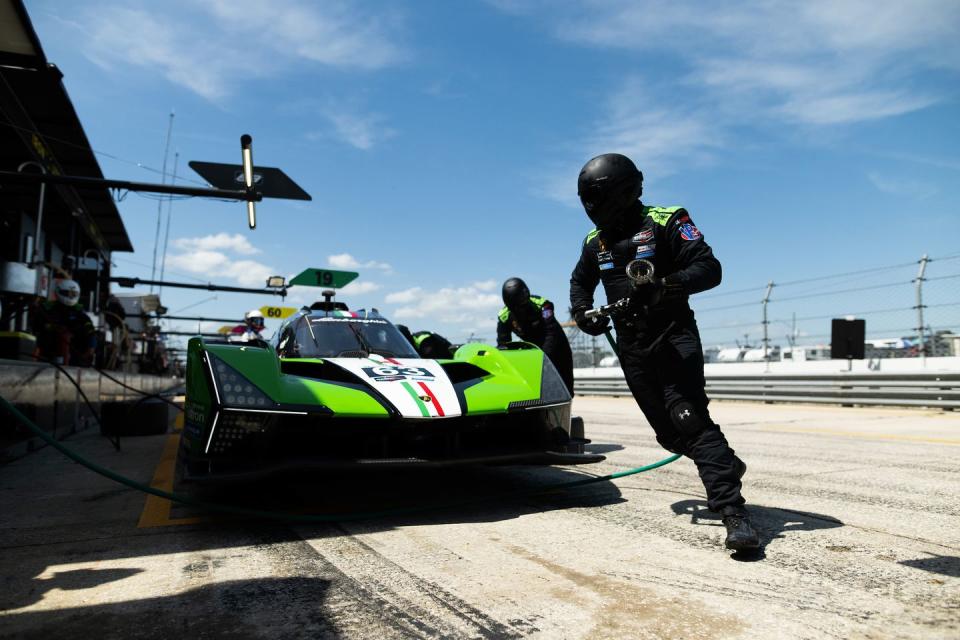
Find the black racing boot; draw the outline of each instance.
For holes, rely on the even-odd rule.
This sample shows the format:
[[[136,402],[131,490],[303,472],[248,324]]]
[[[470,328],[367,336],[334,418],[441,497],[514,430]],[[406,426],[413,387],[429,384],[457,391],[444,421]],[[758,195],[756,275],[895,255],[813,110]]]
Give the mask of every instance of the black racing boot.
[[[758,549],[760,545],[758,534],[751,524],[749,516],[744,508],[727,506],[722,513],[722,520],[727,532],[725,543],[726,548],[737,551]]]

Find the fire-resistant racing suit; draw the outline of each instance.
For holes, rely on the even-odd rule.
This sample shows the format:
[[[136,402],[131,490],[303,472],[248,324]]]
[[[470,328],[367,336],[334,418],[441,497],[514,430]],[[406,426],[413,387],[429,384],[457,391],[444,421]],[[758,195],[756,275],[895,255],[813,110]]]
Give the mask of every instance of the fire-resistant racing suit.
[[[560,375],[568,389],[569,393],[573,396],[573,356],[567,337],[555,316],[554,303],[542,297],[530,295],[529,304],[519,309],[512,310],[504,306],[498,314],[497,335],[498,347],[511,341],[511,333],[515,333],[520,339],[535,344],[548,356]]]
[[[688,296],[717,286],[721,280],[721,265],[686,211],[680,207],[669,208],[642,206],[634,213],[626,214],[620,227],[613,231],[591,231],[584,241],[580,258],[571,276],[571,307],[574,312],[593,307],[596,284],[602,282],[609,304],[630,296],[631,305],[628,311],[614,318],[620,362],[631,392],[656,434],[657,440],[665,449],[691,457],[706,489],[709,509],[719,512],[725,507],[739,508],[744,504],[740,479],[746,469],[708,413],[702,347],[694,315],[688,304]],[[666,277],[675,295],[665,296],[653,285],[632,286],[625,273],[626,264],[639,257],[654,263],[656,278]]]

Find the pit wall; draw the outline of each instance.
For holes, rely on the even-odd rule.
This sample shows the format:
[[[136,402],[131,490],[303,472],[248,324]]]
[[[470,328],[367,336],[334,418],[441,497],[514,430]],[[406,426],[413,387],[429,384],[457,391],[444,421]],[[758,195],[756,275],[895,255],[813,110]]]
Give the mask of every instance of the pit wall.
[[[98,428],[97,420],[76,387],[63,372],[50,364],[0,359],[0,394],[39,426],[57,439],[62,439],[78,431],[91,427]],[[77,382],[98,415],[104,402],[134,402],[144,397],[116,383],[92,368],[64,367],[65,371]],[[0,464],[20,457],[45,445],[42,440],[32,435],[8,413],[0,409]],[[183,385],[182,378],[108,371],[109,375],[129,386],[150,393],[169,391]]]

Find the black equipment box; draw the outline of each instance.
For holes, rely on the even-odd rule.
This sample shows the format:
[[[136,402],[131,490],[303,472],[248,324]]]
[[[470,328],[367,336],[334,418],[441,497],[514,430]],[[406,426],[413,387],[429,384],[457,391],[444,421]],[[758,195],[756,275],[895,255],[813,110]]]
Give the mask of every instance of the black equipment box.
[[[831,334],[831,359],[865,359],[865,319],[833,319]]]

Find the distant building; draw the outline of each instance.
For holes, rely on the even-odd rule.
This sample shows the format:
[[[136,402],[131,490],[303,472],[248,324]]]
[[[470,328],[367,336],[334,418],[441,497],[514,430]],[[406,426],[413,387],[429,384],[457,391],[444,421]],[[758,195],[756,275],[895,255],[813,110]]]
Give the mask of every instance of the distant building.
[[[716,362],[738,362],[742,361],[745,349],[738,347],[733,348],[719,348],[716,353]]]
[[[819,360],[829,360],[831,357],[831,347],[828,345],[806,345],[787,347],[782,350],[780,354],[779,360],[784,361],[801,362]]]

